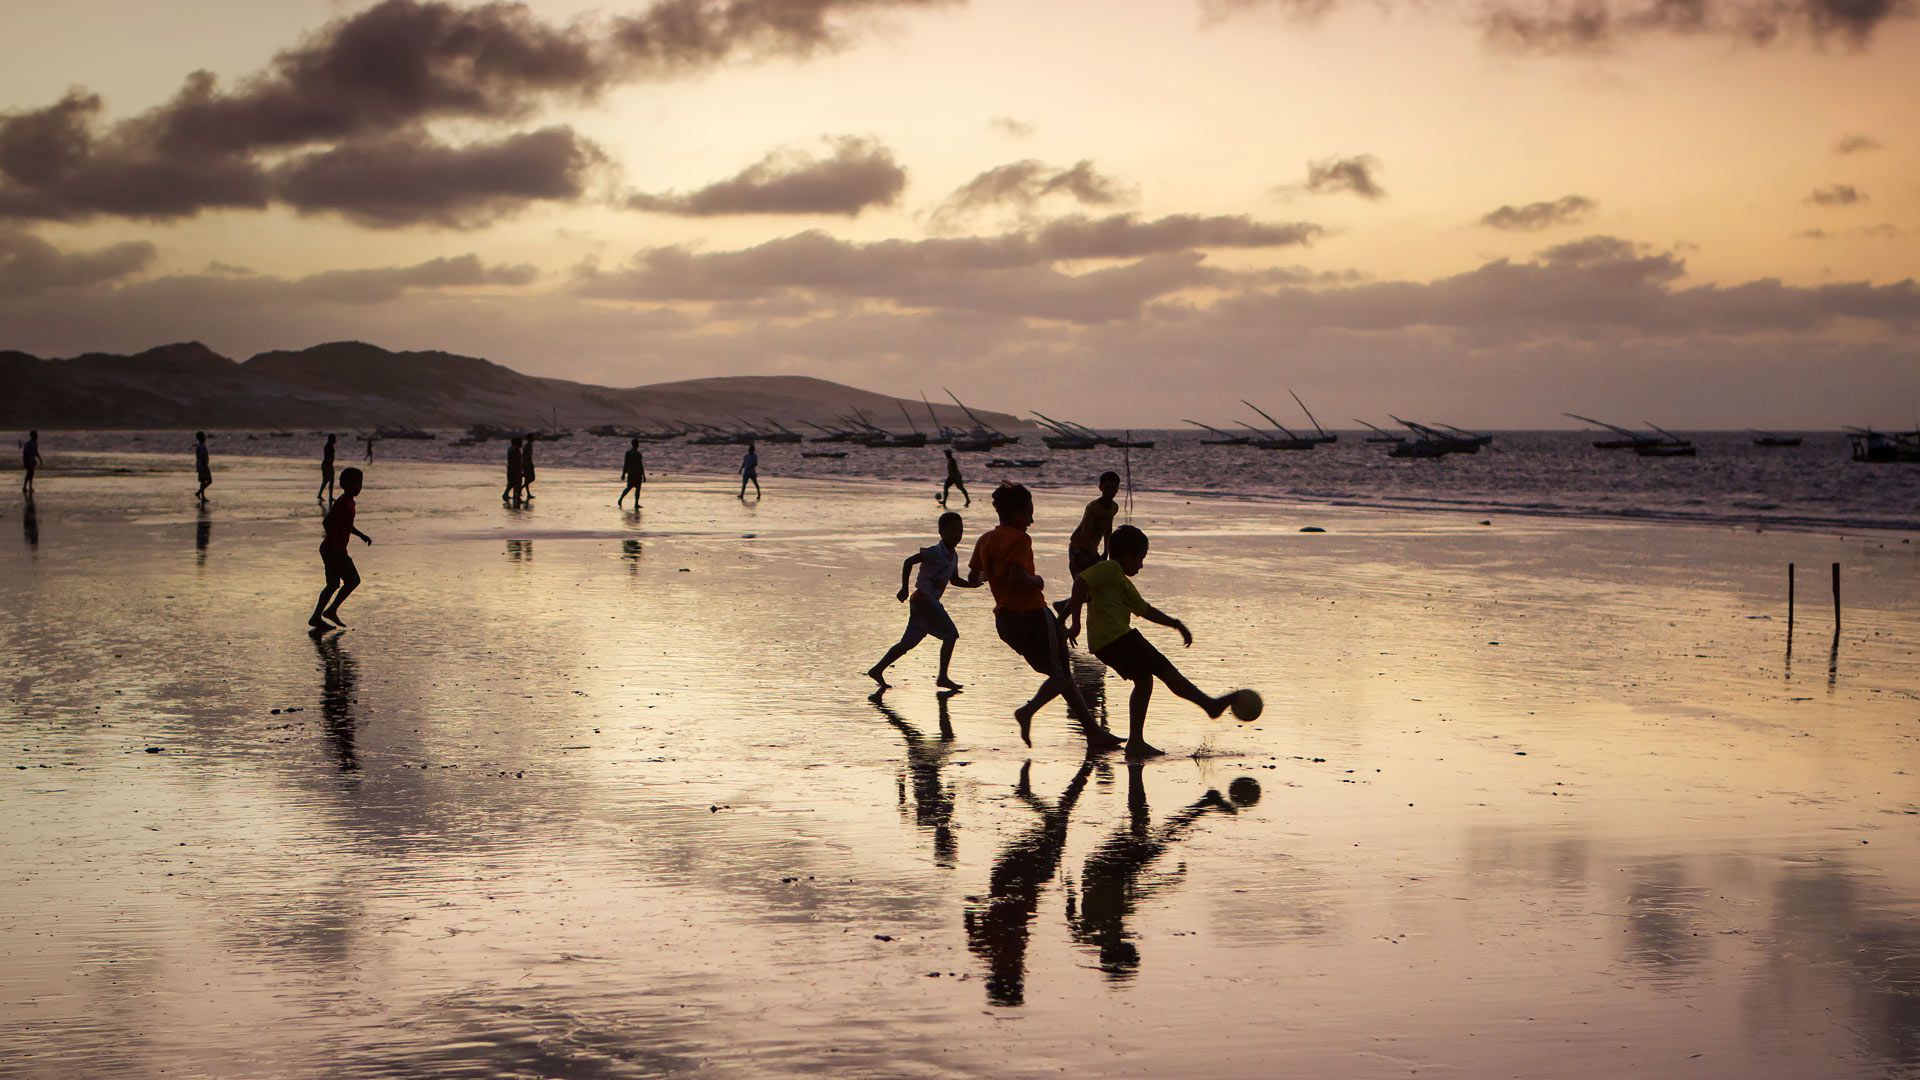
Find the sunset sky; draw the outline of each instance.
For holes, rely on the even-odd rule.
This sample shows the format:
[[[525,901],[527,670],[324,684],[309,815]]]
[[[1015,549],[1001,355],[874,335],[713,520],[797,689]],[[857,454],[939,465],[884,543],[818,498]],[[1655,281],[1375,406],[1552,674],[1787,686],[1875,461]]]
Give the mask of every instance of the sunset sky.
[[[233,357],[345,338],[479,355],[527,372],[620,386],[724,374],[809,374],[908,396],[950,387],[974,404],[1139,427],[1241,415],[1240,396],[1280,403],[1292,387],[1328,422],[1398,413],[1492,428],[1563,426],[1562,409],[1675,428],[1909,426],[1920,397],[1920,23],[1911,0],[1340,2],[1333,0],[747,0],[621,5],[73,0],[0,9],[0,347],[61,356],[197,339]]]

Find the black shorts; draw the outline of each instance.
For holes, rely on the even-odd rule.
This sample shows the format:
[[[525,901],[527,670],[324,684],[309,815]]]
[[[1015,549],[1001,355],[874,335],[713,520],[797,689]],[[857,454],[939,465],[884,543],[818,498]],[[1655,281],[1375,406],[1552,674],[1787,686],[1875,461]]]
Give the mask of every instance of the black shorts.
[[[1077,547],[1070,546],[1068,552],[1070,572],[1076,576],[1101,561],[1097,553]]]
[[[1154,677],[1171,666],[1171,662],[1147,639],[1136,629],[1129,629],[1126,633],[1093,652],[1096,657],[1126,680],[1136,682]]]
[[[205,485],[211,484],[213,478],[209,469],[199,469],[197,472],[197,477],[200,484]]]
[[[1000,611],[995,613],[996,630],[1000,639],[1025,660],[1034,671],[1047,676],[1068,677],[1064,638],[1052,609],[1044,608],[1019,611]]]
[[[355,564],[346,550],[333,550],[322,546],[320,550],[328,586],[333,586],[346,582],[359,582],[359,577]]]

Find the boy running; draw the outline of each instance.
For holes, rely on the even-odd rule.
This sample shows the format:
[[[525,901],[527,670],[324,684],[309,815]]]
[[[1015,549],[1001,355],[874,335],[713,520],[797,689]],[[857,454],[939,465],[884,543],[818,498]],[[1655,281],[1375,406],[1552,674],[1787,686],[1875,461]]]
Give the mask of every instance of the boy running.
[[[636,437],[631,440],[629,450],[625,452],[621,477],[626,486],[616,502],[617,506],[622,505],[626,493],[631,492],[635,495],[635,508],[639,507],[640,490],[645,478],[643,455],[639,448],[640,440]]]
[[[903,561],[898,600],[909,603],[909,621],[903,636],[867,673],[878,685],[878,693],[891,687],[884,677],[885,670],[930,635],[941,641],[937,686],[956,691],[963,687],[949,678],[949,664],[959,633],[940,601],[948,584],[964,588],[975,588],[980,583],[961,578],[958,573],[957,546],[963,535],[963,520],[957,512],[946,512],[938,520],[939,541],[935,544],[921,549]],[[919,572],[910,594],[907,584],[908,574],[917,563]]]
[[[743,501],[746,488],[749,481],[753,484],[757,500],[761,498],[761,489],[757,478],[758,456],[754,442],[749,442],[738,472],[742,479],[739,497]]]
[[[1026,531],[1034,519],[1031,493],[1022,485],[1004,482],[991,496],[1001,525],[982,535],[972,554],[968,581],[974,585],[986,580],[994,596],[996,630],[1003,641],[1046,679],[1031,700],[1014,712],[1023,742],[1031,746],[1030,727],[1033,715],[1056,696],[1064,695],[1071,713],[1080,724],[1090,751],[1114,748],[1123,741],[1094,722],[1092,713],[1071,676],[1065,639],[1058,621],[1044,599],[1044,580],[1035,573],[1031,539]]]
[[[1145,534],[1129,524],[1112,532],[1108,547],[1112,556],[1079,573],[1069,607],[1076,616],[1081,605],[1089,605],[1088,643],[1095,656],[1123,678],[1134,683],[1130,701],[1130,728],[1126,753],[1129,758],[1151,757],[1163,753],[1144,740],[1144,726],[1156,676],[1179,696],[1200,706],[1211,717],[1217,718],[1234,702],[1239,690],[1214,698],[1197,689],[1139,630],[1130,628],[1130,615],[1136,614],[1150,621],[1179,631],[1185,647],[1192,645],[1192,636],[1185,624],[1147,603],[1129,579],[1141,571],[1150,544]]]
[[[316,631],[329,630],[329,622],[336,626],[345,626],[338,614],[339,605],[359,586],[360,578],[348,551],[348,537],[357,536],[370,546],[371,538],[354,526],[356,498],[362,487],[363,473],[358,467],[347,467],[339,475],[341,495],[331,506],[323,521],[324,537],[319,548],[327,580],[308,624]]]

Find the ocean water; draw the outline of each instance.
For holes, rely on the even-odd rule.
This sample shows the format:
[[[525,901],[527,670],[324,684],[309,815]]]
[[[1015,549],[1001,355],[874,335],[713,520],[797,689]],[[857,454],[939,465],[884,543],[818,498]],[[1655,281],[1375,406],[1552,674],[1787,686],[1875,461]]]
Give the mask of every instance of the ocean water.
[[[1203,432],[1135,431],[1159,444],[1148,450],[1053,451],[1031,433],[1001,451],[957,454],[972,492],[982,495],[1003,477],[1042,487],[1086,486],[1108,468],[1128,475],[1133,491],[1479,514],[1506,513],[1823,529],[1920,529],[1920,467],[1853,463],[1843,433],[1806,433],[1799,448],[1762,448],[1743,432],[1682,433],[1700,447],[1697,457],[1663,459],[1592,448],[1595,431],[1502,431],[1482,452],[1433,460],[1399,460],[1352,432],[1310,452],[1263,451],[1249,446],[1203,446]],[[760,446],[761,482],[776,484],[781,477],[923,481],[937,486],[945,475],[941,448],[883,449],[805,443]],[[51,469],[61,469],[63,453],[126,451],[166,454],[182,469],[191,468],[190,432],[48,432],[41,441]],[[505,442],[455,446],[462,432],[441,430],[435,440],[382,440],[374,446],[375,461],[504,462]],[[643,446],[649,470],[660,474],[728,474],[737,470],[741,447],[696,446],[677,441]],[[538,444],[536,467],[598,467],[617,478],[626,440],[578,435]],[[276,438],[265,432],[216,432],[215,455],[318,458],[320,440],[307,432]],[[338,445],[339,465],[362,463],[365,446],[349,434]],[[988,466],[996,458],[1045,460],[1039,468],[996,469]],[[847,450],[845,458],[804,458],[802,452]]]

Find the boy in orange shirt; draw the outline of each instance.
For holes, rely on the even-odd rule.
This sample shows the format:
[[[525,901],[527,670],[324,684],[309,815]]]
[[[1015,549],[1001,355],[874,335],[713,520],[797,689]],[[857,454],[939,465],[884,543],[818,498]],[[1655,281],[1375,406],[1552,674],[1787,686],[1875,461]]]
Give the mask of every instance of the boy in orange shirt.
[[[1034,517],[1031,492],[1022,485],[1004,482],[991,496],[1001,524],[981,536],[969,561],[969,583],[987,582],[994,598],[996,630],[1003,641],[1046,679],[1031,700],[1014,712],[1024,744],[1031,745],[1030,728],[1033,715],[1056,696],[1064,695],[1071,713],[1080,724],[1090,750],[1109,750],[1124,742],[1094,722],[1092,713],[1072,678],[1063,630],[1044,598],[1044,581],[1035,571],[1032,543],[1027,531]]]

